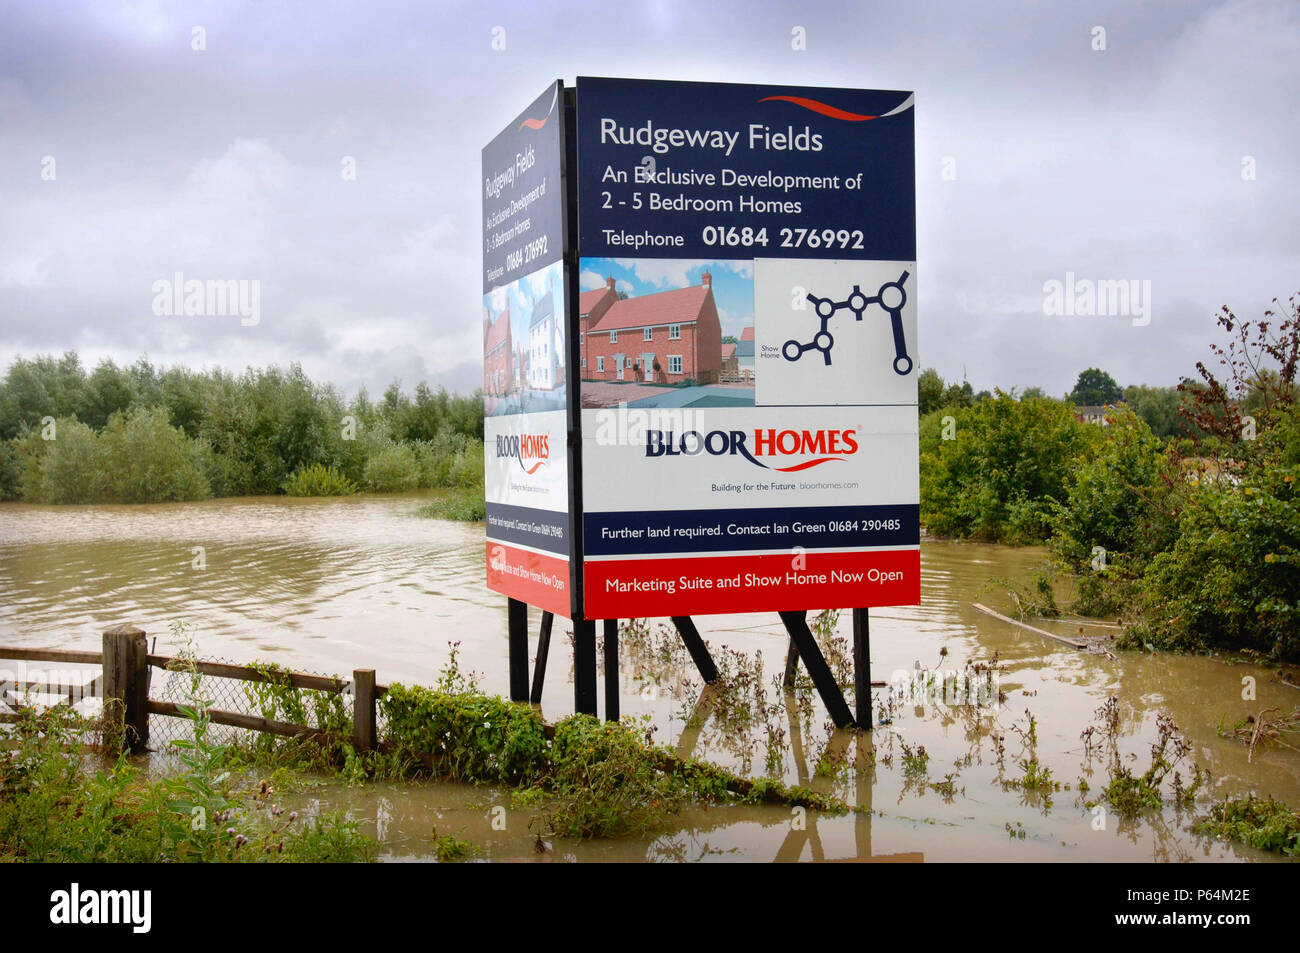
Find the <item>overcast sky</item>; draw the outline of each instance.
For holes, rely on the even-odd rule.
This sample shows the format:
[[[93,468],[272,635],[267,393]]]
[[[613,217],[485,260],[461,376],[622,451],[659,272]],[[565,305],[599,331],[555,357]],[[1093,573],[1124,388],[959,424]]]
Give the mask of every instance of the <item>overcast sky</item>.
[[[535,3],[51,2],[13,0],[0,7],[0,368],[16,356],[77,349],[89,367],[101,357],[232,368],[298,360],[312,377],[378,393],[394,378],[467,390],[482,382],[479,150],[553,79],[595,75],[909,89],[916,90],[919,362],[980,388],[1036,385],[1063,394],[1083,367],[1103,366],[1122,383],[1174,384],[1218,337],[1211,315],[1224,303],[1249,317],[1300,290],[1300,5],[1293,0],[1066,3],[697,2]],[[155,316],[153,283],[180,271],[188,277],[261,280],[261,320],[249,328],[233,318]],[[1080,279],[1150,281],[1152,319],[1047,316],[1043,309],[1045,281]],[[344,156],[356,157],[355,182],[340,175]],[[806,51],[791,49],[794,27],[806,31]],[[493,27],[504,27],[505,51],[492,50]],[[192,49],[197,26],[207,49]]]

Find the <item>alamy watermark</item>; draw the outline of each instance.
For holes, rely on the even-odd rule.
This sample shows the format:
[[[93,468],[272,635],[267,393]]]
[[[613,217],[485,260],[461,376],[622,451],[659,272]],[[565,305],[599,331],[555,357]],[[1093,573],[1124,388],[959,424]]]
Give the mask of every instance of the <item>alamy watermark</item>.
[[[1144,327],[1150,324],[1152,313],[1152,282],[1148,279],[1096,279],[1076,278],[1074,271],[1066,271],[1065,280],[1050,279],[1043,284],[1043,313],[1049,316],[1086,316],[1091,317],[1120,316],[1131,317],[1133,327]]]
[[[260,279],[186,279],[181,272],[176,272],[171,279],[161,278],[153,282],[152,289],[154,296],[152,304],[153,313],[158,316],[240,316],[240,326],[249,327],[259,325],[261,316],[261,298]]]

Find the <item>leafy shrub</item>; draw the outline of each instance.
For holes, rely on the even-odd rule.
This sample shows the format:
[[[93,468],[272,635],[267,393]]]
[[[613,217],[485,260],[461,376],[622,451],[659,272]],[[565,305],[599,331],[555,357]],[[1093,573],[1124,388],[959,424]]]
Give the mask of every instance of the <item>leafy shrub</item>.
[[[20,499],[22,494],[22,467],[17,444],[14,440],[0,440],[0,501]]]
[[[1271,798],[1264,799],[1251,795],[1243,799],[1232,798],[1213,805],[1209,813],[1193,826],[1198,833],[1239,841],[1257,849],[1278,852],[1300,858],[1300,813],[1294,812],[1286,805]]]
[[[318,463],[298,470],[285,483],[283,487],[285,493],[290,496],[304,497],[352,495],[358,491],[357,485],[332,466],[327,466]]]
[[[416,514],[421,517],[466,522],[483,522],[486,517],[486,502],[481,487],[467,490],[458,489],[445,491],[433,501],[421,507]]]
[[[1021,400],[1001,392],[969,406],[945,406],[921,419],[920,435],[921,520],[930,532],[943,536],[1014,542],[1039,541],[1047,536],[1054,507],[1065,499],[1071,471],[1097,441],[1099,428],[1077,421],[1071,404],[1043,398]],[[954,439],[943,440],[945,416],[951,416],[955,425]]]
[[[1067,495],[1053,515],[1053,550],[1075,570],[1090,569],[1094,546],[1105,548],[1108,561],[1121,553],[1147,557],[1166,548],[1177,535],[1177,523],[1169,514],[1186,484],[1173,458],[1143,420],[1125,407],[1110,412],[1103,436],[1077,464],[1069,478]]]
[[[126,503],[193,500],[211,497],[211,488],[206,473],[210,464],[207,442],[188,437],[178,428],[171,426],[165,409],[157,407],[114,413],[99,437],[103,485],[101,497],[108,501]]]
[[[45,441],[39,432],[30,432],[21,445],[26,458],[23,479],[23,498],[29,502],[48,503],[81,503],[98,502],[104,498],[102,459],[96,434],[86,425],[74,419],[61,419],[54,423],[54,439]]]
[[[646,746],[631,724],[602,722],[589,715],[575,715],[557,723],[551,756],[554,771],[549,783],[556,800],[549,820],[558,834],[575,837],[612,837],[657,830],[688,801],[692,792],[682,778],[664,771],[656,760],[647,756]]]
[[[532,709],[475,693],[448,694],[417,686],[392,685],[379,702],[387,719],[387,735],[398,760],[414,762],[433,775],[454,780],[517,783],[532,783],[542,771],[547,742],[541,717]]]
[[[365,484],[371,490],[377,492],[400,492],[412,490],[418,486],[420,479],[419,461],[415,451],[412,447],[400,444],[390,443],[371,456],[366,463],[365,472]]]
[[[1300,476],[1300,465],[1258,473],[1251,481],[1238,484],[1225,481],[1201,485],[1185,507],[1173,546],[1155,556],[1143,577],[1147,625],[1142,638],[1159,646],[1186,649],[1210,647],[1249,648],[1285,660],[1300,659],[1300,517],[1296,489]]]

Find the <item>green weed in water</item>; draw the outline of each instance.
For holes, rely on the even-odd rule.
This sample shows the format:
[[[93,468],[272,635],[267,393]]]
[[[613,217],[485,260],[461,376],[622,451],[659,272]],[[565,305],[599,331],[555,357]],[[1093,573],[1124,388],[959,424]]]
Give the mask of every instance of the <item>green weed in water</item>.
[[[1252,795],[1245,798],[1231,798],[1213,805],[1208,814],[1196,822],[1193,828],[1198,833],[1240,842],[1257,849],[1281,853],[1300,858],[1300,812],[1293,811],[1286,805],[1271,798],[1258,798]]]

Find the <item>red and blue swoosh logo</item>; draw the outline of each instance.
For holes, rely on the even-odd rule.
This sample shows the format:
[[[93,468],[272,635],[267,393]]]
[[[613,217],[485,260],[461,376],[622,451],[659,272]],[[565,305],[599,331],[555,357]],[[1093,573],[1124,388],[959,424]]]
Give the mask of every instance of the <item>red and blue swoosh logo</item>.
[[[528,117],[523,120],[520,125],[520,129],[526,128],[535,131],[542,129],[547,123],[552,114],[555,112],[555,108],[558,101],[558,86],[546,114],[539,119]]]
[[[892,110],[879,115],[868,115],[851,112],[820,101],[806,97],[783,95],[764,97],[759,102],[781,101],[790,103],[827,117],[843,121],[862,122],[896,115],[914,106],[914,93]]]

